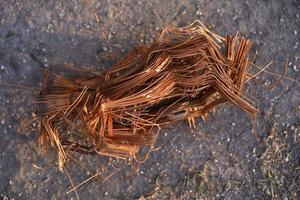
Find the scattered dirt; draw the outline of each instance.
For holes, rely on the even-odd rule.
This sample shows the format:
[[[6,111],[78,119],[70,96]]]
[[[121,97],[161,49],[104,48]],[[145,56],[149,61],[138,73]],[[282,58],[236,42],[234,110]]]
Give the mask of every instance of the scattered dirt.
[[[272,83],[280,78],[266,73],[260,75],[245,87],[257,99],[256,103],[260,111],[257,121],[253,122],[241,111],[228,104],[221,106],[204,121],[198,121],[199,126],[192,130],[184,122],[163,129],[157,144],[160,149],[152,154],[148,160],[141,165],[138,173],[130,176],[131,171],[127,168],[118,171],[103,183],[103,178],[110,173],[103,169],[103,173],[77,189],[78,196],[82,199],[300,199],[300,89],[299,85],[300,41],[300,4],[298,0],[282,1],[154,1],[93,1],[72,2],[44,1],[10,1],[0,2],[0,80],[11,85],[1,85],[0,96],[0,193],[2,199],[76,199],[75,192],[65,193],[72,188],[67,176],[56,169],[54,155],[44,156],[34,141],[39,126],[31,102],[41,85],[43,67],[60,67],[68,65],[96,69],[106,68],[118,58],[123,55],[134,45],[151,42],[160,27],[168,25],[184,26],[198,19],[216,32],[222,34],[239,32],[255,42],[254,47],[259,53],[256,62],[261,65],[274,61],[268,70],[273,73],[282,74],[287,58],[288,66],[287,76],[298,81],[284,80],[274,88],[269,87]],[[74,166],[75,161],[70,160],[67,169],[75,186],[94,175],[97,168],[111,170],[121,164],[114,159],[78,155],[74,158],[83,164]]]

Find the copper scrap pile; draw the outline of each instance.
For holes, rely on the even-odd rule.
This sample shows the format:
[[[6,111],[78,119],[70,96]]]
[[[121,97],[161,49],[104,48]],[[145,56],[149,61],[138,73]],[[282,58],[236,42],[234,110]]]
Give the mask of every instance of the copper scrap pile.
[[[195,117],[203,118],[217,105],[227,101],[242,109],[252,116],[256,115],[256,110],[249,99],[245,95],[242,90],[244,83],[251,75],[246,71],[251,63],[247,55],[253,42],[237,35],[222,37],[210,31],[197,20],[189,26],[181,28],[167,27],[162,30],[151,45],[139,46],[135,47],[125,56],[110,68],[99,72],[92,72],[78,75],[72,78],[50,72],[47,77],[43,88],[38,98],[41,116],[41,129],[38,139],[39,144],[43,146],[50,144],[55,148],[58,156],[58,165],[61,170],[70,152],[85,153],[108,156],[142,162],[151,151],[157,137],[158,131],[162,126],[182,120],[187,120],[190,126],[195,126]],[[148,147],[147,153],[140,156],[139,151],[143,147]]]

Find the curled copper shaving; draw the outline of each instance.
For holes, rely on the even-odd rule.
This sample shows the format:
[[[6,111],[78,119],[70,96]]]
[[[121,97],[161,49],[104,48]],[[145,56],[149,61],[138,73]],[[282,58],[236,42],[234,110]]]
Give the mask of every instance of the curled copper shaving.
[[[250,63],[248,55],[252,42],[242,37],[228,35],[224,38],[212,32],[199,22],[196,21],[189,26],[181,28],[169,27],[163,28],[151,46],[139,46],[134,48],[125,56],[109,69],[99,72],[91,72],[78,75],[74,78],[70,78],[49,72],[44,87],[37,100],[41,107],[41,130],[37,140],[42,147],[49,143],[56,149],[60,170],[67,159],[67,151],[103,155],[142,162],[146,159],[153,146],[160,128],[164,125],[177,122],[181,120],[187,120],[190,126],[195,126],[195,117],[203,117],[217,105],[227,101],[242,109],[250,115],[254,117],[257,111],[249,102],[251,101],[242,93],[243,84],[248,77],[247,70]],[[149,147],[148,152],[140,157],[138,153],[141,147]]]

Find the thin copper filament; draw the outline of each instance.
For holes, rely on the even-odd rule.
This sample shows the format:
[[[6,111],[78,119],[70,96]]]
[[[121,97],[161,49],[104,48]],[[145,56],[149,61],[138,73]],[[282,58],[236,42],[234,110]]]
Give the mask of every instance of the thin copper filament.
[[[41,129],[37,142],[42,146],[52,145],[56,150],[58,158],[59,168],[62,169],[67,157],[66,151],[72,151],[80,153],[102,155],[141,162],[145,160],[155,142],[159,130],[162,126],[182,120],[186,120],[191,127],[195,127],[195,117],[203,118],[217,105],[225,102],[229,102],[247,112],[250,116],[255,117],[257,111],[243,92],[243,85],[249,76],[247,71],[250,63],[248,56],[252,41],[238,36],[228,36],[224,38],[210,31],[197,20],[189,26],[181,28],[169,27],[163,28],[156,38],[151,46],[139,46],[132,49],[129,53],[110,68],[100,72],[87,72],[83,74],[78,74],[74,77],[68,77],[49,72],[42,90],[37,100],[40,105],[41,123]],[[141,147],[149,147],[149,151],[144,155],[138,157]]]

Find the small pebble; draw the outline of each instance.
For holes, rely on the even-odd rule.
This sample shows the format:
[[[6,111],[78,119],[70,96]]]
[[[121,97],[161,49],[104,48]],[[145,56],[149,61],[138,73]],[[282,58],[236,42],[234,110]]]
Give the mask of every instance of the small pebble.
[[[102,47],[103,51],[108,51],[107,47],[104,46]]]

